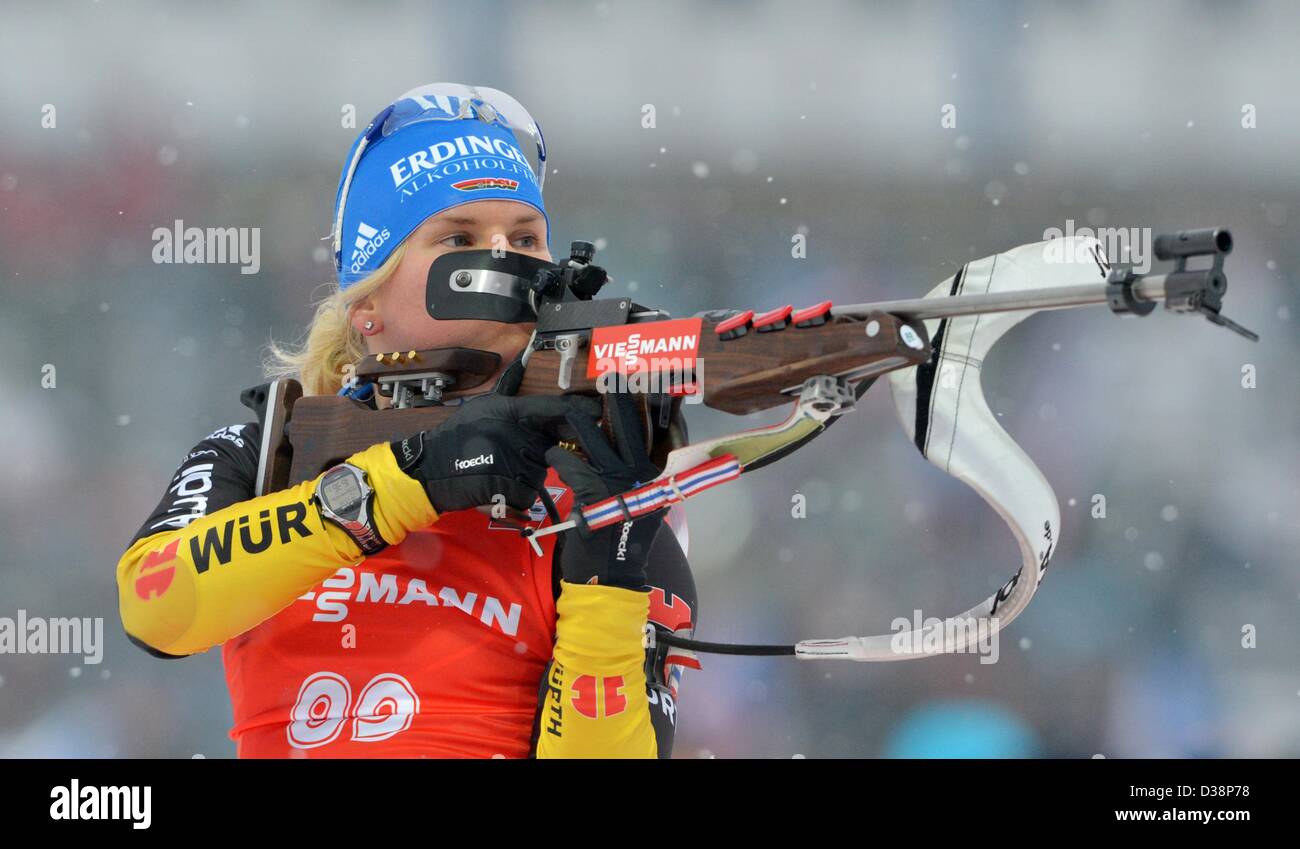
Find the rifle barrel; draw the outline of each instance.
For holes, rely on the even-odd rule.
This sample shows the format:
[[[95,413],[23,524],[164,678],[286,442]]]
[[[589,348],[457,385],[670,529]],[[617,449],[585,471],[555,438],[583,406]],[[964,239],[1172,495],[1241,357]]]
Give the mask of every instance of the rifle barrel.
[[[1086,284],[1074,286],[1025,290],[1017,292],[959,295],[946,298],[918,298],[862,304],[844,305],[832,308],[831,315],[860,318],[872,311],[881,311],[907,319],[918,320],[1011,311],[1055,309],[1104,304],[1108,303],[1106,284]],[[1136,298],[1147,301],[1159,301],[1165,298],[1166,274],[1144,276],[1132,284]]]

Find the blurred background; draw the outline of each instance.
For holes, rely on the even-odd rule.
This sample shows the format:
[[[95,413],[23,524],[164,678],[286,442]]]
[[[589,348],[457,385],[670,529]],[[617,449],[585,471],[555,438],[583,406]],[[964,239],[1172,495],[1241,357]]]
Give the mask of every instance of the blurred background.
[[[919,297],[969,260],[1040,240],[1048,227],[1232,228],[1227,315],[1262,333],[1255,345],[1194,317],[1115,318],[1102,308],[1039,315],[1015,329],[990,358],[983,374],[989,402],[1056,488],[1064,515],[1061,542],[1035,604],[1002,635],[996,665],[967,654],[891,665],[707,656],[683,681],[676,757],[1087,756],[1300,756],[1300,491],[1299,178],[1300,7],[1285,2],[816,4],[716,2],[8,3],[0,35],[0,386],[7,469],[0,496],[0,616],[104,616],[105,661],[84,667],[77,656],[0,656],[0,756],[231,756],[230,709],[218,652],[164,663],[128,644],[117,620],[114,564],[191,446],[214,428],[248,420],[238,392],[258,382],[266,342],[297,340],[332,276],[325,238],[342,159],[357,131],[340,120],[350,105],[361,127],[395,96],[420,83],[455,80],[509,90],[540,120],[552,151],[546,198],[557,253],[574,238],[594,239],[620,293],[686,316],[702,309]],[[1019,561],[1007,527],[975,494],[924,461],[900,431],[883,384],[816,446],[690,503],[691,555],[701,599],[697,635],[704,640],[765,642],[884,633],[896,616],[953,614],[990,595]],[[179,218],[189,226],[261,228],[261,270],[252,276],[231,265],[155,265],[151,233]],[[693,436],[715,435],[761,423],[691,407]],[[794,234],[807,235],[807,258],[791,257]],[[57,366],[57,387],[42,388],[44,365]],[[794,495],[806,496],[807,517],[791,516]],[[1106,518],[1092,518],[1095,495],[1106,496]]]

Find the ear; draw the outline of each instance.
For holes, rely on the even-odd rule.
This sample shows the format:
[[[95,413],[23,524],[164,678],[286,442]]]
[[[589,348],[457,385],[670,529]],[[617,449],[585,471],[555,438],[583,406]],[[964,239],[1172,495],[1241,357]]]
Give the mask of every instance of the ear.
[[[358,301],[351,307],[349,321],[350,325],[359,333],[365,336],[372,336],[380,332],[384,328],[379,313],[379,306],[374,294],[366,296]]]

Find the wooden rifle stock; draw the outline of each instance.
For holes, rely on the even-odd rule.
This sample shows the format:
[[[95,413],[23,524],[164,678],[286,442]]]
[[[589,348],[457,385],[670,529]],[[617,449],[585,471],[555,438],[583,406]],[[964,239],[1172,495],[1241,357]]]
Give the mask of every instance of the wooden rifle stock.
[[[791,403],[805,379],[820,375],[835,375],[852,383],[928,360],[931,352],[923,323],[872,310],[851,316],[831,316],[828,303],[818,314],[800,321],[801,313],[786,312],[779,321],[760,316],[757,329],[752,314],[709,313],[702,317],[696,368],[685,386],[654,387],[660,398],[667,397],[672,415],[654,416],[647,397],[645,426],[652,448],[652,458],[662,467],[668,451],[685,441],[679,414],[684,395],[699,392],[703,405],[740,416]],[[457,410],[455,405],[436,404],[376,410],[343,396],[301,396],[297,381],[285,380],[271,384],[270,402],[264,413],[264,459],[259,475],[265,492],[312,479],[346,457],[380,442],[402,439],[438,426]],[[500,365],[496,355],[467,349],[432,350],[368,356],[357,368],[358,378],[383,381],[437,373],[454,381],[441,397],[455,399],[476,394]],[[599,397],[598,379],[587,376],[587,350],[567,361],[554,346],[544,347],[538,339],[528,357],[516,395],[580,393]],[[654,322],[637,325],[643,332],[653,330]],[[575,344],[589,346],[589,333]]]

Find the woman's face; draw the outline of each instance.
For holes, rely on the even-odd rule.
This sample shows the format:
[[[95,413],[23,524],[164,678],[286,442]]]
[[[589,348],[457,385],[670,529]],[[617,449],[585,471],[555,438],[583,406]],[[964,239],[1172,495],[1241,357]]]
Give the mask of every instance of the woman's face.
[[[442,255],[458,251],[490,249],[494,247],[550,261],[544,216],[530,205],[506,200],[484,200],[456,206],[429,218],[408,237],[405,255],[393,275],[372,295],[360,301],[352,314],[352,325],[365,336],[369,353],[444,347],[464,347],[495,352],[507,360],[513,358],[526,343],[534,327],[530,324],[511,324],[479,320],[435,320],[428,314],[425,304],[427,275],[432,262]],[[367,321],[374,322],[369,332],[364,328]]]

